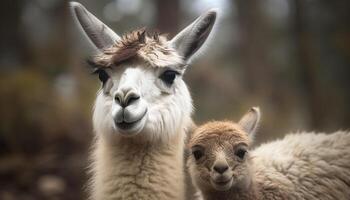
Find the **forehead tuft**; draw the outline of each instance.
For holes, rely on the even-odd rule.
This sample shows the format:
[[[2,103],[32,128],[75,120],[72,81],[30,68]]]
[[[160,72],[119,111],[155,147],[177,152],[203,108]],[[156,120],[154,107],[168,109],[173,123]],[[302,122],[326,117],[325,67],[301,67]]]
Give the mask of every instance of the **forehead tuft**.
[[[125,62],[136,60],[144,62],[148,65],[154,67],[163,67],[175,65],[183,64],[183,59],[169,43],[165,35],[161,35],[156,32],[150,32],[143,28],[125,34],[117,41],[110,47],[104,49],[102,53],[94,57],[94,62],[99,66],[104,67],[108,67],[117,66]]]
[[[210,143],[214,140],[216,143],[225,142],[241,143],[242,142],[247,144],[248,145],[250,144],[250,140],[247,134],[242,130],[238,124],[228,121],[212,121],[214,122],[209,122],[205,124],[198,127],[193,134],[190,140],[189,145],[192,146],[199,144],[206,145],[204,144]]]

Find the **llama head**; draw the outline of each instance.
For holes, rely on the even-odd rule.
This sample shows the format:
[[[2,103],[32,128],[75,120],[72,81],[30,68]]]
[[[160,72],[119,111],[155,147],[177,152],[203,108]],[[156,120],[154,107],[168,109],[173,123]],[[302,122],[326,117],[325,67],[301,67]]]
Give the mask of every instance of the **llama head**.
[[[226,191],[233,187],[245,187],[249,182],[250,171],[249,162],[250,158],[248,152],[250,148],[253,138],[258,126],[260,118],[260,112],[258,108],[252,108],[247,114],[243,116],[239,123],[235,123],[227,121],[222,121],[210,122],[198,127],[193,134],[189,144],[192,154],[188,159],[187,163],[189,167],[191,176],[195,184],[203,191]]]
[[[187,87],[182,78],[191,58],[199,50],[210,34],[216,19],[216,11],[212,10],[204,14],[169,41],[164,35],[150,33],[144,29],[135,30],[120,37],[88,11],[79,3],[71,2],[71,9],[76,22],[98,53],[91,62],[102,83],[102,88],[98,94],[95,104],[93,119],[94,127],[97,132],[106,135],[112,135],[128,137],[144,137],[148,139],[158,139],[168,138],[181,129],[186,127],[186,123],[190,121],[192,109],[192,101]]]

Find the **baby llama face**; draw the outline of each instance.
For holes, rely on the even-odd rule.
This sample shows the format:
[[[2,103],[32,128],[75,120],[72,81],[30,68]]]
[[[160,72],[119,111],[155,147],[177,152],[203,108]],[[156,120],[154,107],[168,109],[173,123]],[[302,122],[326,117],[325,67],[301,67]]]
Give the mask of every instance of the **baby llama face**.
[[[253,108],[237,123],[226,121],[218,121],[210,122],[198,127],[193,134],[189,143],[189,147],[192,154],[189,158],[187,163],[190,169],[191,176],[195,184],[203,191],[226,191],[235,187],[240,187],[248,184],[250,174],[249,159],[249,149],[260,118],[260,112],[258,108]]]

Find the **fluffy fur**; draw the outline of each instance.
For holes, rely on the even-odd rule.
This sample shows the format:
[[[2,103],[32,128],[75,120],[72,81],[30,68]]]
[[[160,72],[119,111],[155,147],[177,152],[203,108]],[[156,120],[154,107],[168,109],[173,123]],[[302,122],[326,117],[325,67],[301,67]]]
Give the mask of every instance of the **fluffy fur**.
[[[190,148],[199,145],[203,146],[205,154],[202,159],[196,160],[192,155],[188,160],[191,176],[196,184],[201,190],[205,200],[221,199],[240,200],[312,199],[333,200],[343,200],[350,199],[350,133],[341,131],[330,134],[318,133],[302,133],[290,134],[282,139],[268,143],[262,145],[253,150],[249,150],[251,145],[252,135],[244,130],[249,130],[242,127],[242,119],[240,123],[226,122],[211,122],[199,127],[195,132],[190,141]],[[220,160],[219,155],[224,155],[224,162],[230,167],[223,175],[228,175],[234,177],[230,187],[223,190],[215,189],[210,181],[213,173],[213,165]],[[244,159],[240,159],[236,157],[237,145],[248,146]]]

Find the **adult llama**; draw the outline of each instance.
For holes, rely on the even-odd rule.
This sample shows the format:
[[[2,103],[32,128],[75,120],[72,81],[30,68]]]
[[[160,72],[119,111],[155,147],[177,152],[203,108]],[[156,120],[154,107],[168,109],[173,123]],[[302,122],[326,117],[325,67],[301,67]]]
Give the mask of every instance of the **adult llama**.
[[[91,62],[102,83],[102,87],[97,94],[93,114],[93,125],[96,136],[92,158],[91,199],[96,200],[129,199],[145,199],[180,200],[185,198],[184,153],[184,143],[186,131],[191,127],[192,99],[182,77],[193,56],[202,46],[210,34],[216,20],[217,12],[214,10],[210,10],[201,16],[170,40],[163,35],[155,33],[149,33],[144,29],[136,30],[120,36],[104,24],[77,2],[71,2],[70,7],[76,22],[88,40],[98,52]]]

